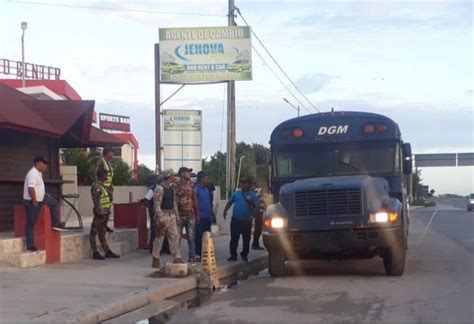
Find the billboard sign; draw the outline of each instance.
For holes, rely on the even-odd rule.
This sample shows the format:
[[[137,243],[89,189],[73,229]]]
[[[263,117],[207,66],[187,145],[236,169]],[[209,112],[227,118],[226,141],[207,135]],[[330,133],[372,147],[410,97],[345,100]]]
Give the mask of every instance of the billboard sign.
[[[164,110],[164,131],[201,131],[201,111],[197,110]]]
[[[130,117],[108,114],[104,113],[100,113],[99,116],[99,125],[100,129],[105,130],[117,131],[126,132],[130,132]]]
[[[164,127],[163,141],[164,155],[164,169],[174,169],[176,172],[180,167],[185,166],[192,169],[196,173],[202,170],[202,121],[201,116],[202,112],[199,110],[179,110],[169,109],[163,111]]]
[[[234,26],[232,27],[175,28],[165,28],[159,29],[160,51],[160,81],[165,82],[189,83],[252,80],[251,37],[250,26]]]
[[[440,154],[415,154],[415,167],[439,167],[456,166],[456,153],[442,153]]]

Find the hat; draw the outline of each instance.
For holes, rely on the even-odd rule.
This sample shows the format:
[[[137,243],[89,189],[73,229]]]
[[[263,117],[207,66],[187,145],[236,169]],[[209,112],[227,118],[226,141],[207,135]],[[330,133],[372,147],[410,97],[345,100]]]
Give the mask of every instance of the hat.
[[[165,179],[169,178],[176,175],[173,169],[166,169],[168,170],[163,170],[160,175]]]
[[[42,156],[37,156],[33,161],[34,165],[35,164],[40,162],[48,165],[50,163]]]
[[[250,184],[253,182],[248,178],[241,178],[239,182],[240,183],[246,183]]]
[[[185,172],[192,172],[193,170],[193,169],[185,167],[181,167],[178,172],[179,175]]]
[[[199,181],[203,178],[209,175],[204,171],[201,171],[197,173],[197,180]]]

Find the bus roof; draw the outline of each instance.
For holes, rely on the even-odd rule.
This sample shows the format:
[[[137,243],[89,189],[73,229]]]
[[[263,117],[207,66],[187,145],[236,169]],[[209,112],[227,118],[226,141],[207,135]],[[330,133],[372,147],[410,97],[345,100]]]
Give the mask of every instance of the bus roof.
[[[331,112],[312,114],[288,120],[277,126],[272,133],[270,141],[271,145],[322,143],[356,141],[379,140],[401,140],[401,134],[398,125],[391,119],[385,116],[378,114],[362,112],[340,112]]]

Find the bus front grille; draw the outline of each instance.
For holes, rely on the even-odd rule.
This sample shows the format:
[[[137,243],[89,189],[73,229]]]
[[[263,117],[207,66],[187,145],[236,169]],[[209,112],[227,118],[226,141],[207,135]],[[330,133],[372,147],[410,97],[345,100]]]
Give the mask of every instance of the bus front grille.
[[[321,216],[341,217],[361,214],[361,194],[360,189],[338,189],[336,190],[310,191],[306,192],[297,192],[295,195],[295,218],[305,218]]]

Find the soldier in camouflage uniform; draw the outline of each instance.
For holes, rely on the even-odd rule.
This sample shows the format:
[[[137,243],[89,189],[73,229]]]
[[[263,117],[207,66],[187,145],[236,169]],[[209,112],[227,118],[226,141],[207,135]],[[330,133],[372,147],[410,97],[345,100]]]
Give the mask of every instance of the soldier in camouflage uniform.
[[[186,230],[189,252],[188,262],[193,263],[195,262],[195,230],[196,224],[199,224],[200,219],[198,205],[195,191],[195,187],[191,180],[191,173],[193,170],[182,166],[178,171],[179,179],[176,190],[178,209],[181,225],[180,227],[181,231],[185,228]]]
[[[160,268],[160,254],[165,236],[167,237],[171,254],[174,256],[174,263],[183,263],[181,256],[179,245],[179,238],[178,227],[179,221],[175,191],[172,186],[175,181],[175,175],[173,170],[166,170],[161,173],[164,179],[162,183],[156,187],[155,192],[154,202],[157,226],[157,236],[153,245],[153,257],[152,268]]]
[[[113,182],[113,177],[114,175],[112,166],[110,162],[114,159],[114,151],[110,148],[103,148],[103,156],[97,163],[96,174],[99,169],[105,169],[107,177],[103,184],[106,188],[109,194],[112,204],[113,202],[113,195],[114,191]],[[114,231],[106,225],[106,232],[113,233]],[[95,181],[100,181],[96,176]]]
[[[106,240],[106,229],[112,203],[109,193],[104,185],[107,180],[107,171],[104,169],[99,169],[96,174],[99,180],[93,183],[91,189],[91,193],[94,206],[93,211],[94,215],[90,233],[90,244],[93,255],[93,259],[98,260],[105,260],[105,258],[118,258],[120,257],[111,251]],[[99,235],[99,240],[105,253],[105,257],[100,254],[97,250],[96,236]]]

